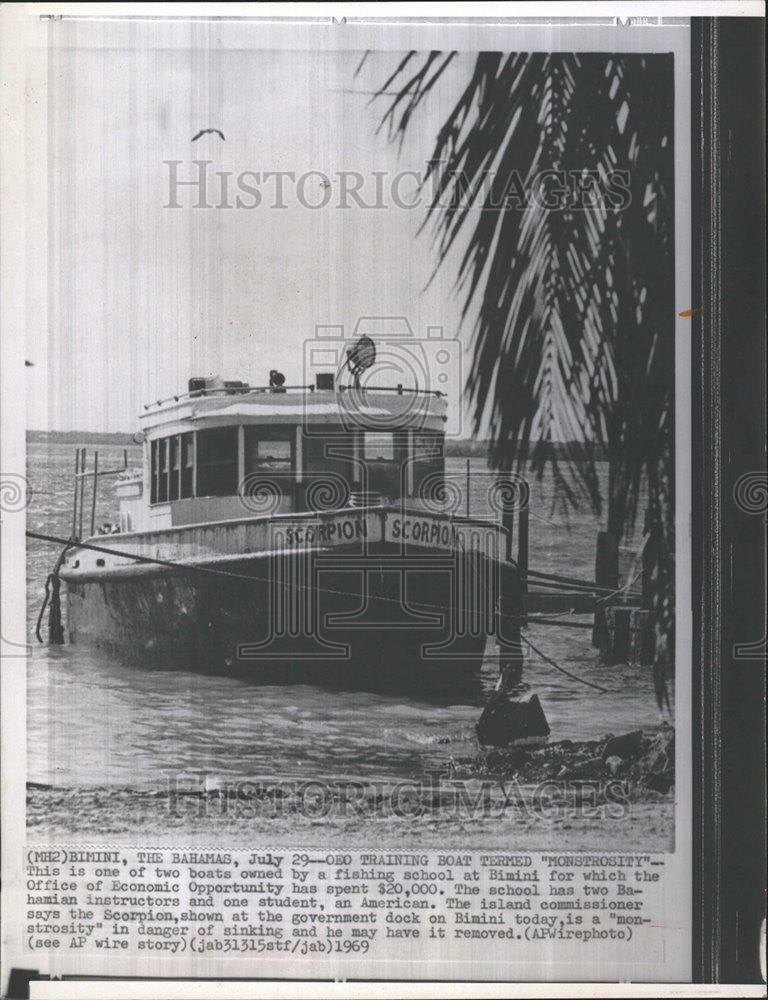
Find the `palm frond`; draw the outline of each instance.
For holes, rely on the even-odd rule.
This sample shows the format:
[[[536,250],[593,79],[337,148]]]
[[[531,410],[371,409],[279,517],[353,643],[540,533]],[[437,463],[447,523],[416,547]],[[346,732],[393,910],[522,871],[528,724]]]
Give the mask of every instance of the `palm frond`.
[[[424,181],[435,194],[428,210],[439,268],[463,238],[465,246],[457,267],[456,286],[464,296],[462,320],[476,312],[472,335],[473,364],[467,386],[477,431],[487,423],[492,432],[491,459],[498,468],[553,472],[557,499],[567,507],[586,499],[598,514],[604,506],[592,442],[606,444],[610,466],[607,525],[617,541],[635,525],[643,483],[648,486],[650,516],[660,539],[657,590],[659,649],[669,642],[674,572],[673,475],[674,378],[673,61],[668,54],[530,53],[479,53],[466,86],[437,133]],[[402,140],[417,110],[456,54],[409,52],[379,91],[396,84],[400,90],[381,118],[392,139]],[[546,178],[587,179],[591,170],[598,178],[605,196],[591,207],[550,207]],[[621,180],[629,201],[613,200],[604,193]],[[658,667],[657,696],[663,701],[665,669]],[[566,441],[565,454],[550,445]]]

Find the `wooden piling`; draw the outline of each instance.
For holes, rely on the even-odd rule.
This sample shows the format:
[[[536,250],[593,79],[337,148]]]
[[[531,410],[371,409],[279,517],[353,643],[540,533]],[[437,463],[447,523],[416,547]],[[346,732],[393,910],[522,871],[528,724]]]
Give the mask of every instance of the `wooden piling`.
[[[604,614],[609,640],[605,651],[609,663],[614,664],[630,662],[630,619],[633,610],[627,607],[613,606],[605,610]]]
[[[527,619],[522,614],[524,606],[524,596],[528,592],[529,547],[529,510],[527,504],[519,510],[518,527],[518,556],[517,560],[520,577],[520,585],[522,601],[521,614],[521,625],[527,625]]]
[[[598,586],[618,589],[618,547],[611,533],[607,531],[600,531],[597,535],[595,566],[595,581]],[[593,646],[604,651],[608,651],[610,644],[610,639],[606,622],[606,613],[601,604],[595,611],[593,623],[592,640]]]
[[[75,452],[74,496],[73,499],[73,512],[72,529],[71,534],[73,538],[77,537],[78,513],[78,494],[80,482],[79,478],[81,450],[78,447]]]
[[[633,611],[630,617],[630,658],[633,663],[641,665],[653,664],[655,653],[654,611],[653,613],[655,577],[657,571],[659,550],[658,539],[658,530],[654,523],[651,509],[646,509],[643,530],[645,539],[642,555],[641,600],[641,608]]]
[[[524,661],[522,644],[520,640],[516,643],[499,643],[499,669],[501,677],[500,690],[505,691],[511,686],[520,682],[522,678]]]
[[[471,503],[470,505],[471,482],[471,458],[466,458],[466,482],[465,486],[466,498],[465,508],[466,512],[466,517],[470,518]]]
[[[653,606],[653,592],[654,580],[658,559],[658,533],[653,521],[651,510],[645,510],[644,531],[645,541],[642,556],[641,605],[643,609],[651,610]]]
[[[64,635],[61,610],[60,585],[60,581],[58,570],[59,563],[51,575],[50,580],[51,592],[49,610],[48,626],[49,644],[54,645],[64,645]]]
[[[529,510],[527,505],[520,509],[518,523],[518,555],[517,559],[522,581],[522,590],[524,594],[527,590],[527,581],[529,562]]]
[[[85,496],[85,481],[86,459],[86,447],[82,447],[81,453],[79,489],[78,508],[78,529],[77,536],[78,540],[82,539],[83,533],[83,523]]]
[[[630,658],[632,663],[642,665],[649,665],[653,663],[655,652],[655,635],[653,623],[654,619],[653,612],[645,609],[633,609],[630,614]]]
[[[504,510],[502,514],[502,526],[506,533],[506,549],[505,558],[508,563],[512,560],[514,529],[514,509]]]
[[[92,494],[90,520],[90,528],[89,535],[93,536],[95,532],[95,521],[97,494],[98,476],[98,451],[94,449],[93,470],[93,477]]]
[[[511,562],[501,567],[500,590],[497,602],[496,636],[499,650],[499,667],[502,692],[522,679],[524,661],[521,632],[522,598],[521,583],[519,573]]]

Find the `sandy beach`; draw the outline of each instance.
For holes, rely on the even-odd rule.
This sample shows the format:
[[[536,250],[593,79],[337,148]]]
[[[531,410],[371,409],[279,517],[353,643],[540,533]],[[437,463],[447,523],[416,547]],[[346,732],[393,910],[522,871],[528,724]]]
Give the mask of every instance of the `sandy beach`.
[[[250,847],[256,845],[353,847],[402,846],[428,848],[515,847],[526,850],[550,849],[667,852],[674,850],[674,733],[669,727],[655,734],[636,733],[581,743],[562,741],[534,749],[487,750],[452,760],[449,773],[416,782],[298,779],[225,783],[210,787],[176,786],[153,792],[122,787],[67,789],[28,785],[27,820],[29,842],[82,842],[121,845]]]

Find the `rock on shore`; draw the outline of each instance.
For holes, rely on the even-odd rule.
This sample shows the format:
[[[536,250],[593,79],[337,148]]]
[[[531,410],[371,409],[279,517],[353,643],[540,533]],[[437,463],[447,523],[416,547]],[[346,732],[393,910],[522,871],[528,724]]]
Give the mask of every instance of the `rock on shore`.
[[[672,789],[675,779],[675,730],[666,724],[654,735],[646,735],[640,730],[617,736],[608,733],[602,740],[576,742],[565,740],[534,748],[484,749],[474,756],[454,759],[454,777],[473,777],[490,776],[504,778],[516,777],[520,782],[531,783],[547,781],[594,780],[616,778],[623,780],[635,799],[649,792],[666,795]]]

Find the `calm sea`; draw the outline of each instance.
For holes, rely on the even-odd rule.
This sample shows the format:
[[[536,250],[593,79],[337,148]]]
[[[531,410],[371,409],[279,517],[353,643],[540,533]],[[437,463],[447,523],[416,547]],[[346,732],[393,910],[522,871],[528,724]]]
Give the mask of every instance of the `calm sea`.
[[[223,778],[300,773],[316,779],[340,776],[413,777],[447,763],[450,757],[471,754],[475,747],[473,727],[497,675],[495,661],[486,660],[475,692],[444,692],[435,698],[328,690],[319,685],[257,686],[241,678],[126,665],[86,648],[38,646],[33,634],[46,578],[59,552],[59,546],[29,540],[27,588],[29,641],[34,645],[28,672],[28,780],[64,787],[102,786],[165,787],[165,773],[192,770]],[[590,644],[590,631],[537,625],[525,631],[534,644],[569,671],[608,689],[604,695],[560,674],[531,653],[524,672],[524,689],[538,694],[552,730],[551,739],[590,739],[659,724],[649,668],[603,665]],[[531,483],[530,566],[536,569],[592,578],[598,520],[586,511],[552,512],[552,482]],[[28,529],[68,537],[71,531],[74,445],[36,443],[28,448],[28,473],[34,493],[28,512]],[[485,462],[472,460],[471,513],[487,514]],[[100,481],[96,523],[116,520],[117,510],[109,479]],[[122,449],[98,446],[101,469],[122,464]],[[463,478],[466,460],[451,459],[448,473]],[[623,572],[630,573],[634,554],[629,546],[623,553]],[[139,464],[138,448],[129,450],[129,463]]]

